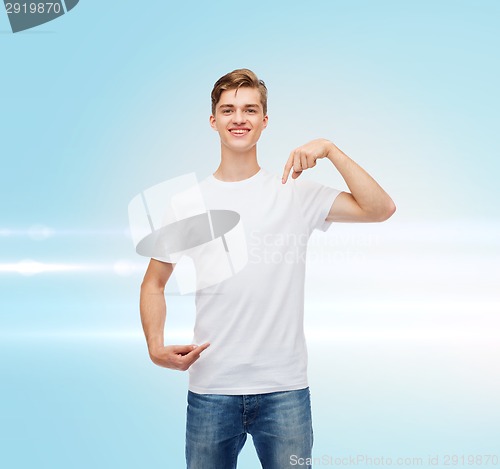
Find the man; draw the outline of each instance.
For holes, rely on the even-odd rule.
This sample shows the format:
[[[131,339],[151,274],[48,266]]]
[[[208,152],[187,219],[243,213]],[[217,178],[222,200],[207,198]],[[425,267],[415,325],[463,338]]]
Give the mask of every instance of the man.
[[[157,365],[176,370],[190,370],[187,416],[186,455],[188,469],[235,469],[238,455],[250,432],[263,469],[282,469],[311,458],[313,441],[307,371],[307,354],[303,329],[304,283],[306,242],[314,229],[326,230],[332,222],[379,222],[387,219],[396,211],[393,201],[371,176],[332,143],[324,139],[314,140],[290,152],[281,178],[270,175],[258,165],[256,145],[268,122],[266,86],[248,69],[239,69],[221,77],[213,87],[210,125],[220,136],[221,162],[215,173],[199,184],[207,209],[235,210],[240,216],[248,245],[248,262],[240,272],[217,284],[203,289],[196,297],[195,345],[165,345],[163,334],[166,316],[164,288],[174,268],[173,264],[152,258],[141,286],[141,317],[151,359]],[[318,159],[328,159],[344,178],[350,192],[342,192],[299,177],[302,172],[315,166]]]

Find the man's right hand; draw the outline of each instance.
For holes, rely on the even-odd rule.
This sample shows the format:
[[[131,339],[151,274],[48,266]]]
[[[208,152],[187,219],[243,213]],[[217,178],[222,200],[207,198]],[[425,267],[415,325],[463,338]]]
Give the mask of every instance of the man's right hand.
[[[150,358],[156,365],[175,370],[186,371],[199,358],[201,353],[211,344],[205,343],[199,346],[194,344],[188,345],[174,345],[158,347],[149,351]]]

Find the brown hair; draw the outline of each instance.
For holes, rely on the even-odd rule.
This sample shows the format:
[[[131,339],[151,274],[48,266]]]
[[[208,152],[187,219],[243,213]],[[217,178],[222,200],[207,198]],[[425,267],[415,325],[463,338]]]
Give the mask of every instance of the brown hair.
[[[222,92],[233,89],[237,90],[241,87],[257,88],[260,94],[260,98],[263,110],[265,116],[267,113],[267,89],[264,81],[258,79],[255,73],[248,69],[237,69],[221,77],[215,84],[211,93],[212,111],[212,115],[215,115],[216,106],[220,99]]]

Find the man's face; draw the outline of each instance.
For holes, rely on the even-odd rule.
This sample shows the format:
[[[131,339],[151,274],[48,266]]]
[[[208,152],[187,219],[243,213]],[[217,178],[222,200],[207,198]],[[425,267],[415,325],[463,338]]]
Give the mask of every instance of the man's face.
[[[222,144],[233,151],[240,152],[246,152],[255,146],[260,137],[262,130],[267,126],[268,116],[264,116],[263,109],[260,99],[260,94],[257,88],[242,87],[237,90],[227,90],[222,93],[216,107],[215,115],[210,115],[210,123],[213,129],[219,133]]]

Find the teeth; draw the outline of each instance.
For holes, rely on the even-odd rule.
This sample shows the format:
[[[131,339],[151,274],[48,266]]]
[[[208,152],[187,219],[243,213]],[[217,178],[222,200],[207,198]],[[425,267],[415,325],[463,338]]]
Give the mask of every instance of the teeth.
[[[240,130],[238,130],[234,129],[236,130],[231,130],[232,133],[239,134],[243,134],[249,131],[244,129]]]

